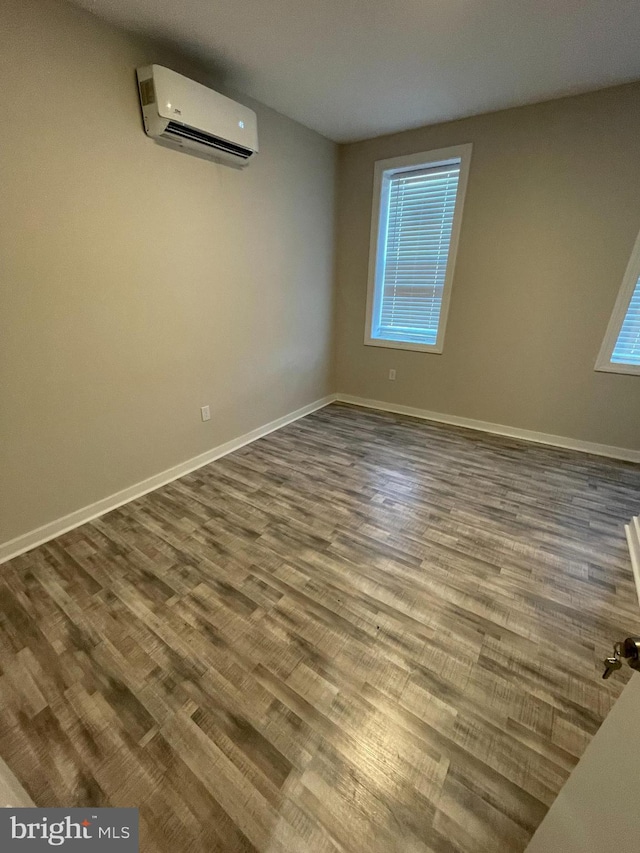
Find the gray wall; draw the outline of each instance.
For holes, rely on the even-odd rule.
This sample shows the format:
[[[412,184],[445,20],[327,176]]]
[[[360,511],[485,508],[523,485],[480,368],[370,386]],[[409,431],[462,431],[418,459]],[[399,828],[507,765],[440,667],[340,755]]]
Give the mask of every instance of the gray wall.
[[[143,133],[133,71],[138,64],[157,61],[209,83],[206,75],[175,57],[55,0],[4,0],[0,6],[1,29],[0,218],[0,543],[87,505],[316,400],[331,391],[335,145],[285,117],[243,99],[258,111],[260,154],[244,173],[155,145]],[[200,405],[211,404],[211,422],[200,422]]]
[[[3,0],[0,104],[5,119],[0,125],[0,474],[0,544],[167,469],[334,391],[512,426],[636,449],[640,447],[640,378],[593,372],[593,366],[640,222],[640,84],[411,131],[341,147],[338,218],[334,217],[336,145],[285,117],[238,95],[258,112],[261,153],[244,173],[159,147],[143,134],[134,83],[135,65],[156,61],[216,87],[203,69],[57,0]],[[444,354],[436,355],[363,346],[373,165],[376,159],[467,142],[474,148]],[[339,239],[336,273],[338,299],[334,299],[334,233]],[[211,404],[212,421],[200,422],[199,406]],[[390,366],[398,370],[395,384],[386,380]]]
[[[640,448],[640,377],[594,372],[594,365],[640,224],[640,83],[598,92],[480,116],[340,147],[337,276],[337,390],[342,393],[520,428],[634,449]],[[444,351],[443,355],[370,347],[363,344],[374,161],[469,142],[474,144]],[[387,379],[391,366],[398,370],[395,383]]]

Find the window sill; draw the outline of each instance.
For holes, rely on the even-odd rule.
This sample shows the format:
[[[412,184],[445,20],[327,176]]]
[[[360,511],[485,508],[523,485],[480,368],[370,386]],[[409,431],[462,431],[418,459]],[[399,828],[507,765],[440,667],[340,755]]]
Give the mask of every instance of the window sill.
[[[595,364],[595,371],[631,375],[640,375],[640,365],[620,364],[609,362]]]
[[[383,339],[365,338],[364,342],[366,346],[373,346],[393,349],[397,349],[414,351],[437,354],[441,354],[443,350],[442,344],[431,345],[416,343]]]

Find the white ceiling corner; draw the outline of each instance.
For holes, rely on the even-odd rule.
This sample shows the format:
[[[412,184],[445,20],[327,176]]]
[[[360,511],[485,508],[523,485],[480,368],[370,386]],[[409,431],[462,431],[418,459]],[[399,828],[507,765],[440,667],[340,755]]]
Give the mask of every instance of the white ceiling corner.
[[[337,141],[344,142],[640,79],[640,0],[393,0],[269,0],[180,0],[75,0],[79,4],[115,24],[164,40],[225,71],[225,85],[245,93]]]

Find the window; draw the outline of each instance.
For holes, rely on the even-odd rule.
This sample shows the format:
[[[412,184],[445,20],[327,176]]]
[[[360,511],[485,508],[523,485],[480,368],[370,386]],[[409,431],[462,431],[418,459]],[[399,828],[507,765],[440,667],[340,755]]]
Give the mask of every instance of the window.
[[[365,344],[440,353],[442,349],[471,151],[471,144],[377,162],[375,167]]]
[[[640,375],[640,235],[639,235],[630,259],[596,365],[596,370]]]

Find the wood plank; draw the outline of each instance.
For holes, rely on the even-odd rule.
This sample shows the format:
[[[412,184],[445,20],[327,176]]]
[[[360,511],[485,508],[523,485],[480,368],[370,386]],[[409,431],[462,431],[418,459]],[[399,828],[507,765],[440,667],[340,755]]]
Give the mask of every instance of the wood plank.
[[[128,805],[141,809],[142,851],[168,853],[176,850],[357,853],[474,853],[482,849],[520,853],[629,678],[626,670],[602,682],[600,663],[615,639],[640,630],[640,622],[623,526],[639,510],[640,466],[336,403],[10,562],[0,572],[0,755],[39,806]]]

